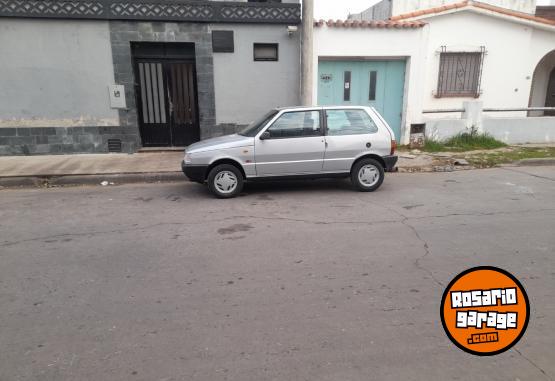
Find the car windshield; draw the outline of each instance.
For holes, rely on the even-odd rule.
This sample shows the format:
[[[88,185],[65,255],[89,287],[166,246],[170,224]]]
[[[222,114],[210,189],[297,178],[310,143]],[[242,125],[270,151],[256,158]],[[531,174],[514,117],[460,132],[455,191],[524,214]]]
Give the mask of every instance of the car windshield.
[[[248,137],[253,137],[257,135],[263,127],[265,127],[268,122],[277,114],[278,110],[272,110],[261,118],[255,121],[243,130],[237,134]]]

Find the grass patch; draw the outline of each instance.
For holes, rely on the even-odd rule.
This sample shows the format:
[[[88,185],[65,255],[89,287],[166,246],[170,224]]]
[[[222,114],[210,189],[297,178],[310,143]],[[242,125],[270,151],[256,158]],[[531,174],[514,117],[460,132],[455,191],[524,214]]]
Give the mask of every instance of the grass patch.
[[[525,159],[550,158],[555,158],[555,147],[538,148],[532,147],[519,147],[513,149],[487,153],[474,154],[466,157],[470,164],[476,167],[486,168],[487,167],[493,167],[497,165],[511,163]]]
[[[477,133],[474,129],[473,131],[460,133],[444,141],[440,141],[426,140],[423,150],[427,152],[462,152],[476,150],[482,150],[502,148],[508,146],[504,143],[497,140],[490,135],[482,133]]]

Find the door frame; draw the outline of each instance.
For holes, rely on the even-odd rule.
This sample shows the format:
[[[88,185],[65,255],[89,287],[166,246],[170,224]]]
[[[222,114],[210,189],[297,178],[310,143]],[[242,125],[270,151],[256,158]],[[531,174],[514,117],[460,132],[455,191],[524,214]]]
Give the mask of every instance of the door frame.
[[[555,104],[552,105],[548,105],[549,101],[551,97],[551,94],[555,94],[555,66],[551,71],[548,77],[547,82],[548,80],[546,92],[545,107],[555,107]],[[545,111],[544,115],[547,116],[555,116],[555,111],[548,110],[550,111]],[[554,103],[555,103],[555,96],[553,99]]]
[[[134,88],[135,102],[137,113],[137,120],[141,141],[142,147],[176,147],[173,142],[173,136],[174,116],[170,109],[169,95],[170,87],[169,81],[170,75],[168,74],[169,68],[166,66],[171,63],[180,64],[188,64],[192,65],[193,77],[194,104],[195,110],[193,124],[195,129],[193,142],[200,140],[200,119],[196,61],[196,57],[195,44],[188,42],[132,42],[131,47],[131,53],[132,67],[134,78]],[[165,88],[164,97],[166,121],[169,137],[169,143],[164,145],[145,142],[143,110],[141,88],[139,70],[139,63],[160,63],[162,66],[162,77]],[[155,47],[164,51],[171,45],[182,45],[188,48],[184,54],[176,54],[172,53],[168,54],[152,54],[135,51],[142,48],[146,50],[150,47]]]
[[[317,60],[317,64],[315,72],[315,78],[316,82],[315,86],[316,92],[315,96],[316,102],[320,106],[325,106],[319,104],[320,90],[319,83],[320,85],[320,63],[325,62],[345,62],[394,61],[400,61],[404,62],[403,96],[401,106],[400,131],[399,130],[400,135],[395,137],[398,141],[402,141],[404,136],[408,134],[407,121],[407,113],[409,98],[409,89],[411,78],[412,60],[410,56],[404,56],[399,56],[318,56]]]

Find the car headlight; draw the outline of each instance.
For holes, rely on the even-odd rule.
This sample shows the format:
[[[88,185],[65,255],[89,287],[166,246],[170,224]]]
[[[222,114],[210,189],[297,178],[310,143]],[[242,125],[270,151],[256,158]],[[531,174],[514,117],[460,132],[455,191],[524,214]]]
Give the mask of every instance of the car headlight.
[[[192,163],[192,159],[191,154],[187,153],[186,152],[184,159],[185,164],[189,164]]]

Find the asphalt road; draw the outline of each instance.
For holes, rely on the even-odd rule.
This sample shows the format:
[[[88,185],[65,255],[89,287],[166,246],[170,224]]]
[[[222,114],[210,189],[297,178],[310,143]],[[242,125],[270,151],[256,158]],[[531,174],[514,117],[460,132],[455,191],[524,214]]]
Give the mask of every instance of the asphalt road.
[[[317,181],[283,185],[267,184],[247,187],[244,197],[225,201],[213,199],[202,186],[189,183],[0,191],[0,380],[331,380],[551,380],[555,378],[555,228],[555,167],[501,169],[434,174],[389,174],[381,190],[372,194],[353,192],[347,181]],[[512,350],[494,357],[476,357],[463,352],[449,341],[440,324],[439,306],[445,285],[458,273],[477,265],[496,265],[514,274],[523,284],[531,300],[531,320],[525,336]]]

